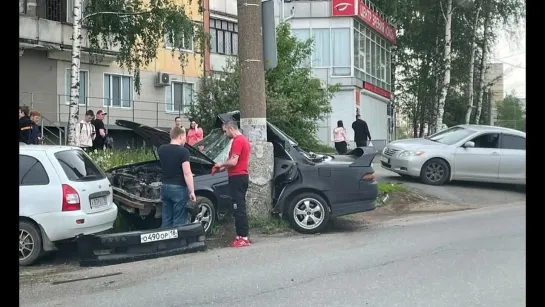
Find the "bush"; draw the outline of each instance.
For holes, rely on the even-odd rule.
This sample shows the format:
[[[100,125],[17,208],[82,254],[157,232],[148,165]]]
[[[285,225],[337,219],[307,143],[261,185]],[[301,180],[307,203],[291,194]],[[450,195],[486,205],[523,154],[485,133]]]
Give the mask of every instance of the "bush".
[[[135,163],[153,160],[155,160],[154,154],[152,150],[145,148],[140,148],[136,149],[122,149],[124,150],[114,149],[112,150],[106,149],[102,151],[95,151],[88,154],[92,159],[101,169],[105,171],[115,167]]]

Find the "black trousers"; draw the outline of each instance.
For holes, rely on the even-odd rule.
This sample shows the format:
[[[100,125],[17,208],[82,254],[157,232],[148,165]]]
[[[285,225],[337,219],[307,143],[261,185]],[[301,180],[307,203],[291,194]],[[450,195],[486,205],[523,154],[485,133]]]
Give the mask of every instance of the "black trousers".
[[[359,147],[366,147],[367,145],[367,140],[356,140],[356,146]]]
[[[344,141],[340,142],[335,142],[335,148],[338,154],[346,154],[347,152],[347,143]]]
[[[246,208],[246,201],[245,199],[248,188],[249,176],[247,175],[234,175],[228,177],[228,183],[234,211],[235,224],[236,232],[237,236],[247,237],[249,233],[249,229]]]

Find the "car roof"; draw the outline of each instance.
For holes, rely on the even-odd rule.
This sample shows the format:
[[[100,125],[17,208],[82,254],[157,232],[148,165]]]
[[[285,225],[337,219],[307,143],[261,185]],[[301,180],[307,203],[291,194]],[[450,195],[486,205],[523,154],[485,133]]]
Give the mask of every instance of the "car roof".
[[[19,151],[22,152],[49,152],[54,153],[67,150],[71,150],[75,149],[77,150],[81,150],[79,147],[73,146],[49,145],[31,145],[21,144],[19,147]]]
[[[508,133],[524,137],[526,137],[526,133],[521,131],[509,128],[501,127],[497,126],[481,125],[469,124],[465,124],[463,125],[458,125],[458,127],[460,127],[480,132],[493,132],[504,133]]]

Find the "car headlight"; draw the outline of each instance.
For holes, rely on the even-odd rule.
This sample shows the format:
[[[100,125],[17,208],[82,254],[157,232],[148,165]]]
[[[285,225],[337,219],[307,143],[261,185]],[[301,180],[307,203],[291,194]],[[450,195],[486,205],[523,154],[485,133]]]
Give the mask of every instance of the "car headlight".
[[[400,158],[402,156],[421,156],[425,153],[422,151],[404,151],[399,154]]]

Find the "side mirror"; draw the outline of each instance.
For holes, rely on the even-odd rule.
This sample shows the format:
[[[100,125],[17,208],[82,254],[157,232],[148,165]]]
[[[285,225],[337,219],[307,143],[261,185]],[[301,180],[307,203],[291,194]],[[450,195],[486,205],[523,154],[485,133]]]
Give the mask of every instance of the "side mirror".
[[[463,146],[465,148],[473,148],[475,147],[475,143],[471,141],[466,142]]]

